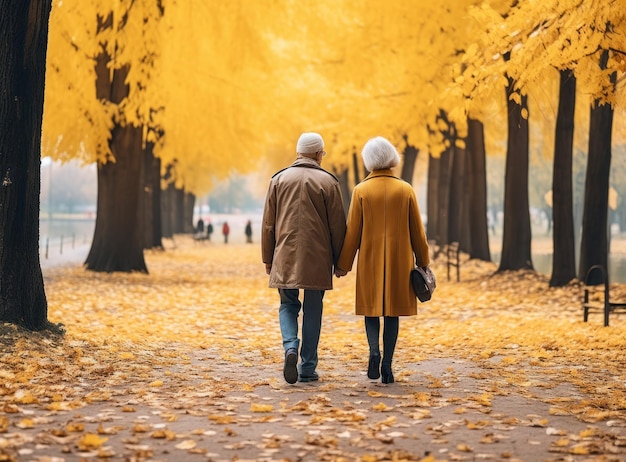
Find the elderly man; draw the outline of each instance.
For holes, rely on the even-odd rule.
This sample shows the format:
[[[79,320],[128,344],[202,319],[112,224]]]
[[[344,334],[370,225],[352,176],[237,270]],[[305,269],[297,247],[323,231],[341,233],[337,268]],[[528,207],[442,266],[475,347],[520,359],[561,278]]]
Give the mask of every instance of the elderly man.
[[[261,236],[262,244],[262,258],[269,276],[269,287],[278,289],[280,297],[279,319],[285,355],[284,359],[283,376],[288,383],[317,381],[319,377],[316,371],[325,290],[332,289],[333,268],[340,254],[346,230],[345,214],[339,184],[336,177],[321,167],[322,160],[326,154],[322,137],[317,133],[303,133],[298,140],[296,149],[297,157],[293,164],[275,174],[271,179],[265,203]],[[298,334],[298,317],[301,308],[303,312],[302,329],[301,362],[298,368],[298,352],[300,345]],[[304,292],[302,304],[299,299],[301,288]]]

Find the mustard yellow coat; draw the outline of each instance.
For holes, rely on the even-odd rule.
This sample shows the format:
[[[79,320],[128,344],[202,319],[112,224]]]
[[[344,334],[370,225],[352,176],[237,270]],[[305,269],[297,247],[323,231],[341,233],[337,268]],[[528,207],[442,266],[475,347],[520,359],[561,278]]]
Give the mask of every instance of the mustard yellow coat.
[[[354,188],[348,218],[347,231],[337,267],[350,272],[358,249],[356,284],[356,299],[355,310],[357,315],[372,316],[408,316],[417,314],[417,301],[410,284],[410,272],[414,265],[426,266],[430,263],[427,241],[415,193],[411,185],[395,176],[390,169],[374,171]]]

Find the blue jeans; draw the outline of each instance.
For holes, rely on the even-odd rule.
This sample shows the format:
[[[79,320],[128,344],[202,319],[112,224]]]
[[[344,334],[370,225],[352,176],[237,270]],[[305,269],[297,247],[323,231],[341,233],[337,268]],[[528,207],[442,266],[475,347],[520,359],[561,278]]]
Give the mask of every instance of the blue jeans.
[[[318,361],[317,351],[319,342],[322,318],[324,290],[312,290],[304,289],[304,300],[301,305],[299,298],[299,289],[278,289],[280,297],[279,319],[284,348],[285,352],[292,348],[298,351],[300,344],[298,336],[298,318],[301,307],[303,312],[302,329],[302,347],[300,351],[301,363],[299,369],[299,374],[310,375],[315,371]]]

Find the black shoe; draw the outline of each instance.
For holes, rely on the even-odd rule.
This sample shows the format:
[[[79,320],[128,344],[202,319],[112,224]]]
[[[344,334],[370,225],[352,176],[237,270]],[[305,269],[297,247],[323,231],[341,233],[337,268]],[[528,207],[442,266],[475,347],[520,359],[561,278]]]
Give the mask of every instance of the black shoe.
[[[285,356],[283,372],[284,377],[287,383],[292,384],[296,383],[298,379],[297,360],[298,360],[297,351],[296,349],[291,348],[286,351]]]
[[[299,381],[302,382],[310,382],[317,381],[319,380],[319,376],[315,371],[309,374],[300,374],[299,377]]]
[[[394,383],[394,377],[390,365],[388,366],[383,364],[381,371],[382,378],[381,379],[382,383],[388,384],[390,383]]]
[[[368,367],[367,375],[369,379],[378,379],[380,376],[380,361],[381,359],[380,354],[370,354],[369,360]]]

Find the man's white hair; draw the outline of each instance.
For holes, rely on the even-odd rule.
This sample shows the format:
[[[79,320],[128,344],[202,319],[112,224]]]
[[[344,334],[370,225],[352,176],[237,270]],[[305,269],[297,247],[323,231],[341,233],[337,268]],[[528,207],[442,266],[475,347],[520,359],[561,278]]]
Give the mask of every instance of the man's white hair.
[[[361,153],[365,166],[368,171],[372,171],[392,168],[398,165],[400,161],[400,157],[396,148],[386,139],[380,136],[377,136],[367,141],[363,148]]]

